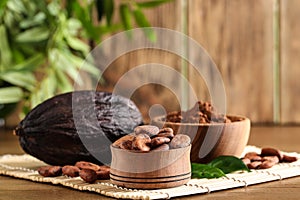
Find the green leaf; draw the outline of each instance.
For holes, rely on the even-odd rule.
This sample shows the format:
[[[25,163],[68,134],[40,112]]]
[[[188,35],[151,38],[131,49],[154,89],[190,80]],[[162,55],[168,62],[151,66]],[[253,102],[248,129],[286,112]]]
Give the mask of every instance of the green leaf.
[[[28,71],[32,71],[39,67],[40,67],[41,64],[46,62],[46,60],[45,56],[41,53],[36,53],[38,54],[31,56],[33,57],[28,58],[23,62],[16,65],[12,67],[12,69],[17,70]]]
[[[9,66],[11,62],[12,57],[11,50],[9,46],[8,39],[5,26],[3,25],[1,25],[0,28],[0,64],[3,66]]]
[[[155,42],[156,40],[156,35],[152,28],[150,28],[150,25],[151,26],[149,22],[142,11],[138,8],[136,8],[133,12],[133,13],[135,20],[139,26],[140,27],[144,28],[143,30],[147,37],[151,42]],[[149,27],[149,28],[145,28],[145,27]]]
[[[24,72],[20,73],[19,71],[10,71],[12,72],[0,73],[0,77],[1,79],[14,85],[22,87],[27,89],[30,91],[32,91],[35,87],[36,83],[36,79],[32,72]]]
[[[248,168],[241,159],[238,158],[233,156],[220,156],[216,158],[209,163],[207,164],[213,167],[216,167],[220,169],[225,173],[229,173],[237,171],[250,171]]]
[[[106,17],[106,21],[108,25],[111,25],[111,22],[114,10],[114,0],[103,0],[104,2],[103,1],[104,5],[104,10]]]
[[[42,41],[48,39],[50,32],[49,34],[49,29],[46,27],[36,27],[27,30],[21,33],[16,36],[16,41],[19,42],[37,42]]]
[[[121,4],[120,7],[120,14],[123,26],[125,30],[129,30],[132,29],[131,14],[128,4]]]
[[[30,27],[31,27],[45,23],[46,16],[45,13],[41,12],[37,13],[34,17],[35,18],[25,19],[20,22],[20,26],[22,29],[26,29]]]
[[[73,88],[73,87],[70,80],[67,75],[62,72],[62,71],[58,69],[54,69],[56,70],[54,71],[57,82],[57,86],[59,90],[63,93],[68,92],[74,89]]]
[[[148,1],[135,3],[140,7],[143,8],[149,8],[158,6],[164,3],[166,3],[174,0],[154,0],[152,1]]]
[[[85,55],[87,55],[89,53],[90,47],[85,43],[77,38],[73,37],[69,35],[70,36],[66,36],[66,41],[67,39],[68,44],[72,49],[80,51]]]
[[[193,163],[191,164],[192,172],[192,178],[217,178],[225,176],[224,172],[221,170],[215,167],[209,165],[203,164]]]
[[[10,87],[0,88],[0,102],[1,104],[12,103],[19,102],[23,97],[23,91],[18,87],[12,87],[14,86]]]

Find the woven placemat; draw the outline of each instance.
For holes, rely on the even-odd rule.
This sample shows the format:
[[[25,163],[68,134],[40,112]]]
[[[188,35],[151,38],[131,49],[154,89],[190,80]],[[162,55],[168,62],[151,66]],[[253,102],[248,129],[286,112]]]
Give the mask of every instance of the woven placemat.
[[[262,170],[253,170],[248,173],[241,173],[229,174],[225,177],[216,179],[193,179],[183,186],[167,189],[147,190],[127,189],[111,184],[109,180],[101,181],[99,180],[93,184],[89,184],[83,181],[80,177],[70,178],[65,176],[55,177],[43,177],[37,173],[37,168],[47,164],[29,155],[25,154],[23,155],[4,155],[0,156],[0,174],[39,182],[44,182],[61,185],[79,190],[95,192],[99,194],[116,198],[129,199],[162,199],[197,194],[203,194],[221,190],[247,186],[260,183],[279,180],[300,175],[300,160],[292,163],[281,163],[274,166],[270,169]],[[244,153],[252,151],[260,152],[259,148],[252,146],[247,146]],[[296,153],[287,153],[289,154],[300,158],[300,154]]]

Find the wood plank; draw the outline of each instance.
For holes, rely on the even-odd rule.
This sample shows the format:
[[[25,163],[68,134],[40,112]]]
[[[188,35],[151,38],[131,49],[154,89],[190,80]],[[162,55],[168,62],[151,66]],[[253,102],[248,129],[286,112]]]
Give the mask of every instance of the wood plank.
[[[300,1],[296,0],[291,0],[287,1],[281,1],[281,119],[282,123],[300,123],[300,107],[299,103],[300,93],[300,62],[299,58],[300,52],[300,31],[299,22],[300,14],[299,10],[300,6]]]
[[[250,118],[252,122],[272,122],[273,118],[273,77],[272,54],[272,18],[273,0],[260,0],[254,1],[242,0],[204,0],[194,1],[190,0],[188,3],[188,28],[189,36],[194,39],[204,47],[217,65],[223,79],[227,96],[227,113],[244,115]],[[201,83],[201,78],[190,66],[190,80],[200,100],[210,98],[206,88]],[[197,56],[201,56],[191,54],[191,56]]]
[[[116,84],[128,71],[144,64],[155,63],[165,65],[174,69],[180,72],[181,62],[180,57],[168,52],[152,49],[142,49],[130,52],[129,52],[124,55],[120,55],[106,70],[103,75],[106,81],[106,85],[99,86],[99,89],[104,90],[113,91]],[[150,122],[149,110],[153,104],[160,104],[167,111],[179,110],[179,101],[170,89],[161,85],[149,84],[147,85],[140,85],[132,96],[132,100],[136,103],[142,113],[146,123]],[[181,1],[173,1],[154,8],[144,10],[145,15],[153,27],[160,27],[180,31],[181,25]],[[127,88],[136,87],[135,80],[130,80],[128,83],[123,85],[125,92]],[[146,79],[148,74],[144,73],[139,77],[135,77],[136,81],[140,79]],[[172,84],[180,87],[180,82],[173,79]],[[114,49],[123,44],[115,44],[115,46],[111,48],[111,52],[116,50]],[[156,113],[163,113],[162,110]]]

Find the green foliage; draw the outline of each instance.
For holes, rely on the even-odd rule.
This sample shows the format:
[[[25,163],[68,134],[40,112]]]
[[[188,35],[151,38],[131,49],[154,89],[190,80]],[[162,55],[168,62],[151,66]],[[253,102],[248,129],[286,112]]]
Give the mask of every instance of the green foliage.
[[[219,156],[207,164],[192,163],[191,165],[192,169],[192,178],[217,178],[225,176],[226,174],[231,173],[237,171],[250,171],[246,165],[244,164],[242,160],[234,156]]]
[[[81,84],[84,80],[77,74],[80,69],[85,71],[91,75],[91,77],[99,78],[100,71],[94,66],[93,61],[89,63],[84,60],[92,48],[89,44],[101,42],[104,35],[113,33],[122,30],[129,30],[133,28],[133,19],[139,27],[150,27],[150,24],[143,12],[144,8],[149,8],[157,6],[171,0],[159,0],[142,2],[138,3],[134,1],[123,0],[116,8],[114,0],[66,0],[64,4],[58,0],[1,0],[0,7],[0,104],[15,103],[20,101],[24,101],[24,109],[25,114],[33,107],[48,98],[60,93],[73,90],[73,83]],[[151,41],[155,41],[155,35],[152,29],[148,28],[145,32]],[[120,20],[114,20],[114,14],[118,8],[121,18]],[[97,14],[97,19],[95,20],[95,14]],[[81,65],[85,62],[84,66]]]

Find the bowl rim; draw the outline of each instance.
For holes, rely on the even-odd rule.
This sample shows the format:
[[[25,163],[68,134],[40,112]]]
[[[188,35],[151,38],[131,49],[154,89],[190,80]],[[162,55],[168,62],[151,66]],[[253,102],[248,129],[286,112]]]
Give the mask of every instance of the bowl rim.
[[[164,122],[161,120],[159,120],[166,116],[164,115],[157,116],[153,118],[152,122],[156,122],[163,123],[169,125],[176,125],[181,126],[179,125],[192,126],[227,126],[240,123],[244,123],[249,121],[250,124],[250,119],[248,117],[241,115],[236,115],[228,114],[230,115],[226,115],[226,117],[231,118],[240,118],[241,120],[229,122],[227,123],[216,122],[210,123],[190,123],[172,122]]]

